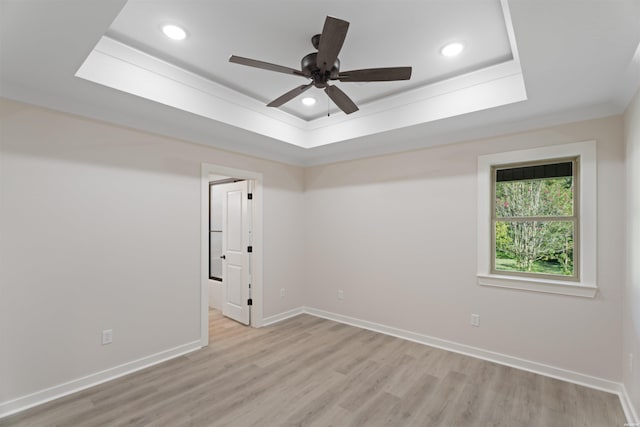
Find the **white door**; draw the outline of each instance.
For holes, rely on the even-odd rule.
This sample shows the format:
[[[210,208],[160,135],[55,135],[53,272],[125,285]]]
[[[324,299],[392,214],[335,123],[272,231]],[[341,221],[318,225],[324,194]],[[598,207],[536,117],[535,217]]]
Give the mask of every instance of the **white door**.
[[[250,234],[250,226],[249,221],[247,181],[242,181],[223,185],[224,189],[222,201],[223,206],[222,247],[222,259],[223,315],[247,325],[250,323],[250,307],[248,303],[250,296],[250,284],[248,250]]]

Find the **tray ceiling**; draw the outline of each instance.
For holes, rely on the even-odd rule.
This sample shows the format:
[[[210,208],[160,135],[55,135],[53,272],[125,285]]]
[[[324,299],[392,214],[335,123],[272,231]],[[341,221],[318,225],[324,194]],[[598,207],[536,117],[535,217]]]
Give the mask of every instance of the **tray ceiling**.
[[[304,1],[183,1],[69,0],[44,1],[0,0],[0,96],[187,141],[293,164],[311,165],[426,147],[622,113],[640,84],[640,3],[636,0],[552,0]],[[409,82],[339,83],[340,88],[360,104],[361,110],[348,116],[333,108],[327,118],[326,99],[321,91],[315,110],[304,108],[296,98],[282,109],[267,108],[264,104],[303,82],[294,77],[228,63],[231,53],[297,68],[300,57],[313,50],[308,38],[319,31],[327,14],[351,22],[341,57],[342,69],[412,65],[415,74]],[[170,21],[184,26],[189,35],[181,44],[162,37],[159,26]],[[443,58],[438,52],[445,42],[462,40],[467,47],[457,58]]]
[[[377,3],[375,8],[367,1],[337,2],[293,2],[289,1],[249,2],[228,1],[224,2],[145,1],[129,0],[78,72],[77,76],[218,121],[242,128],[304,148],[311,148],[525,100],[526,95],[507,3],[498,0],[471,2],[446,1]],[[410,81],[357,83],[335,82],[360,106],[360,111],[348,116],[338,110],[321,89],[313,88],[305,94],[318,100],[313,107],[304,106],[297,97],[279,109],[265,107],[267,103],[295,87],[308,82],[306,78],[231,64],[227,58],[235,54],[300,69],[299,60],[314,50],[310,37],[320,32],[327,14],[348,20],[351,25],[340,54],[341,70],[412,65],[413,73]],[[168,38],[160,30],[168,22],[186,29],[187,37],[179,42]],[[460,43],[466,48],[456,58],[441,55],[441,48],[452,41]]]

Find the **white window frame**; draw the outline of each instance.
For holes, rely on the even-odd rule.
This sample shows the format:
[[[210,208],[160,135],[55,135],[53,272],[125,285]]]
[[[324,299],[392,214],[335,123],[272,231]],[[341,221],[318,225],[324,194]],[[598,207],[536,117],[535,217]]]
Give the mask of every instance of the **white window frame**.
[[[597,166],[595,141],[582,142],[478,156],[478,172],[477,275],[478,285],[489,286],[594,298],[597,291]],[[515,275],[492,274],[492,216],[493,166],[542,161],[552,161],[556,159],[565,159],[571,157],[579,157],[580,171],[578,178],[578,201],[580,214],[578,252],[580,258],[578,264],[578,273],[579,281]]]

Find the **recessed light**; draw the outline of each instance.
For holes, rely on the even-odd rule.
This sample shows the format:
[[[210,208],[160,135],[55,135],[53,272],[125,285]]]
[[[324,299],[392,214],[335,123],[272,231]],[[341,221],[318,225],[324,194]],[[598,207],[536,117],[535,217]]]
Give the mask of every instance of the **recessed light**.
[[[441,50],[441,54],[444,56],[451,57],[456,56],[461,53],[464,49],[464,45],[461,43],[452,43],[445,45]]]
[[[300,101],[306,106],[312,106],[316,103],[316,99],[312,97],[305,97]]]
[[[186,31],[180,27],[172,24],[167,24],[169,25],[164,25],[162,28],[163,33],[168,37],[174,40],[182,40],[186,38]]]

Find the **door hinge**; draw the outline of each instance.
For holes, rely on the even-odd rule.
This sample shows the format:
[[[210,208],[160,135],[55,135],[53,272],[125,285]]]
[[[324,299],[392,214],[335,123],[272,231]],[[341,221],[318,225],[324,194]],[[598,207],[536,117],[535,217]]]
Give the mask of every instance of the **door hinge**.
[[[252,251],[252,246],[248,246],[247,248],[247,252],[251,253]]]
[[[253,196],[252,193],[248,193],[248,200],[252,200]]]
[[[247,301],[247,304],[250,306],[252,306],[252,300],[250,297]]]

